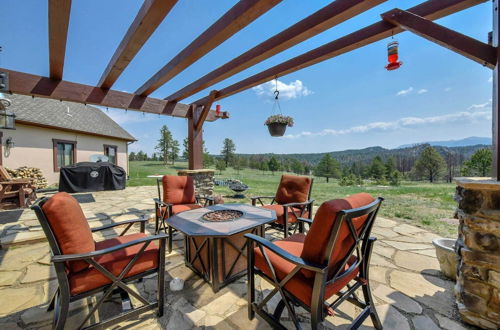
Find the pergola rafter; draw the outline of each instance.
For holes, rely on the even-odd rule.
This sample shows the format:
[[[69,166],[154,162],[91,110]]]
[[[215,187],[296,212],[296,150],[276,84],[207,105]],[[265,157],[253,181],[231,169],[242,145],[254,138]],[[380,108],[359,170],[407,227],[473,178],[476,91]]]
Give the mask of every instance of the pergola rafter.
[[[71,8],[71,0],[49,0],[48,4],[49,6],[48,12],[49,18],[49,60],[50,78],[54,79],[61,80],[63,76],[64,63],[70,14]]]
[[[198,92],[246,69],[291,47],[349,19],[387,0],[338,0],[332,2],[328,5],[279,33],[261,43],[216,69],[176,92],[165,98],[167,100],[176,102],[186,98]]]
[[[153,92],[182,71],[235,34],[283,0],[244,0],[237,3],[218,20],[193,41],[164,66],[135,92],[136,94],[146,96]]]
[[[343,54],[384,39],[404,31],[402,28],[391,23],[382,20],[378,22],[340,38],[268,69],[219,90],[216,101],[271,80],[277,76],[282,76],[299,70]],[[407,10],[411,13],[432,20],[438,19],[474,6],[487,1],[488,0],[430,0]],[[208,96],[193,102],[199,104],[203,104],[208,100]]]
[[[110,89],[115,82],[156,29],[179,0],[145,0],[135,18],[104,71],[98,85],[100,87]]]
[[[496,53],[496,48],[492,46],[447,28],[410,12],[399,9],[395,9],[382,15],[384,20],[411,32],[460,54],[491,69],[495,68],[497,62]]]

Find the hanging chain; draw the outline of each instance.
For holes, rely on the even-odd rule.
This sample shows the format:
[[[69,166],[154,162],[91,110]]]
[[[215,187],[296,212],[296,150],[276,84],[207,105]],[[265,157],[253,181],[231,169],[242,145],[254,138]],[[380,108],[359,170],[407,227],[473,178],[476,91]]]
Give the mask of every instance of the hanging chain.
[[[278,78],[279,77],[275,76],[275,83],[274,100],[275,100],[273,106],[273,115],[276,109],[278,109],[279,113],[279,114],[283,114],[282,113],[279,101],[279,93],[280,93],[278,89]]]

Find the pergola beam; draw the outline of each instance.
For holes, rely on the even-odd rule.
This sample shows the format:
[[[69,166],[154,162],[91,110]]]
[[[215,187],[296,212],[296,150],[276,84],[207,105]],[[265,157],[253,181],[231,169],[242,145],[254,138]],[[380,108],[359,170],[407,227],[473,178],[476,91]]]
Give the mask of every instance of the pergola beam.
[[[283,0],[240,0],[218,20],[193,41],[164,66],[134,93],[139,95],[146,96],[150,94],[202,57],[266,12]]]
[[[410,12],[399,9],[394,9],[381,15],[384,20],[431,41],[451,50],[491,69],[495,68],[497,60],[497,49],[492,46],[465,35],[442,26],[429,20],[414,14]]]
[[[271,80],[277,76],[282,76],[299,70],[348,52],[389,37],[393,34],[397,34],[403,31],[401,28],[383,20],[352,33],[291,59],[229,86],[223,89],[219,90],[216,100],[224,98]],[[487,1],[488,0],[430,0],[409,9],[408,11],[412,13],[430,20],[434,20],[466,9]],[[202,104],[206,102],[209,96],[194,102],[198,104]]]
[[[102,75],[102,76],[97,86],[110,89],[135,56],[178,1],[179,0],[145,0],[138,13],[115,52]]]
[[[67,38],[71,7],[71,0],[49,0],[48,4],[49,6],[48,11],[49,37],[49,66],[50,78],[59,80],[62,79],[64,66]]]
[[[338,0],[333,2],[307,17],[249,50],[190,84],[167,97],[165,99],[172,101],[179,101],[215,84],[248,68],[289,48],[353,17],[387,0]]]
[[[189,114],[189,105],[179,103],[173,104],[161,99],[140,96],[130,93],[113,90],[104,89],[94,86],[86,85],[60,80],[55,80],[45,77],[0,68],[0,72],[6,72],[9,76],[9,92],[18,94],[49,98],[59,100],[79,103],[96,105],[106,107],[125,109],[156,114],[168,114],[175,117],[187,118]],[[213,121],[218,119],[213,110],[209,110],[206,121]]]

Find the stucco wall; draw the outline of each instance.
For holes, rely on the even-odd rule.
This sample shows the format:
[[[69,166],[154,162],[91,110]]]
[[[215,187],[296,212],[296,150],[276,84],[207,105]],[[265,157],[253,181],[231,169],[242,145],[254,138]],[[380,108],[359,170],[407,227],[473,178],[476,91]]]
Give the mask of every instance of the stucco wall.
[[[127,142],[122,140],[116,139],[62,131],[55,129],[45,128],[20,124],[16,124],[16,130],[0,130],[3,134],[2,145],[3,166],[14,169],[22,166],[39,167],[50,184],[58,183],[59,177],[59,172],[54,172],[53,153],[53,139],[69,140],[77,142],[76,147],[77,153],[76,158],[76,162],[89,161],[92,154],[104,154],[104,144],[115,145],[118,147],[117,157],[118,165],[122,167],[128,172],[127,163]],[[8,137],[12,137],[15,145],[10,151],[10,155],[5,155],[5,142]]]

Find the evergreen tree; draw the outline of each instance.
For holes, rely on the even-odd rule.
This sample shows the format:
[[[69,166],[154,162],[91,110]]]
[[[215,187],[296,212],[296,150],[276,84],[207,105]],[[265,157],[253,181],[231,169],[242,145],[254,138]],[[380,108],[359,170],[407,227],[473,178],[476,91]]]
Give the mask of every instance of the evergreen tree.
[[[330,178],[339,178],[341,175],[340,165],[337,160],[333,158],[330,154],[325,154],[318,164],[314,170],[314,175],[321,177],[325,177],[328,183]]]
[[[166,125],[163,125],[160,130],[160,138],[156,147],[156,148],[160,153],[162,157],[164,164],[167,164],[170,154],[173,140],[172,135],[170,131]]]
[[[219,174],[222,174],[222,170],[223,172],[226,168],[226,165],[224,160],[222,159],[218,159],[216,163],[216,168],[219,172]]]
[[[221,150],[221,154],[225,163],[226,167],[232,162],[235,156],[236,147],[234,143],[231,139],[227,138],[225,138],[223,142],[223,149]]]
[[[274,176],[274,172],[278,171],[280,167],[277,159],[275,158],[277,157],[272,156],[269,161],[268,163],[268,167],[269,169],[272,173]]]
[[[172,162],[172,166],[173,165],[175,164],[175,160],[178,158],[179,150],[180,152],[179,143],[177,140],[172,139],[172,140],[170,148],[169,156]]]
[[[266,161],[262,161],[261,165],[260,166],[260,170],[264,171],[263,172],[263,173],[267,171],[269,171],[269,169],[268,162]]]
[[[489,149],[478,149],[471,157],[471,158],[464,163],[464,167],[461,174],[468,176],[477,175],[484,177],[491,176],[492,164],[492,151]]]
[[[129,153],[129,161],[134,161],[136,160],[136,156],[135,151],[134,153],[133,151]]]
[[[396,169],[396,165],[394,157],[389,157],[391,158],[388,158],[385,164],[386,171],[385,176],[388,178],[390,178]]]
[[[293,159],[291,162],[291,168],[292,172],[296,173],[297,174],[303,174],[304,172],[304,164],[300,161],[296,159]]]
[[[373,158],[371,163],[369,173],[370,171],[370,176],[378,182],[384,181],[384,180],[386,176],[386,166],[383,162],[380,156],[377,156]]]
[[[182,158],[186,160],[190,159],[189,158],[189,144],[188,137],[186,137],[183,141],[183,147]]]
[[[424,177],[428,179],[431,183],[436,181],[446,164],[442,156],[437,152],[435,148],[428,146],[422,152],[417,160],[415,164],[415,172],[418,177],[422,178]]]

